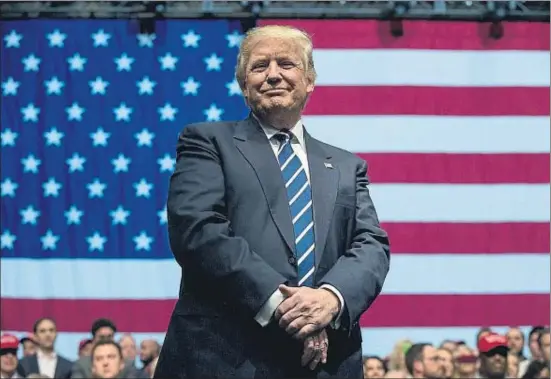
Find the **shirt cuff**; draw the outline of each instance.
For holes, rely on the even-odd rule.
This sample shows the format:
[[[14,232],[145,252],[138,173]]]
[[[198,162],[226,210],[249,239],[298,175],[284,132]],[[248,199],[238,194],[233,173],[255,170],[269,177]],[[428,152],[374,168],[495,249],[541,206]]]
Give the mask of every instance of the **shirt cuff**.
[[[274,313],[277,308],[285,298],[282,292],[278,288],[264,304],[260,310],[255,317],[255,320],[263,327],[269,324],[272,318]]]
[[[330,291],[336,295],[339,300],[340,305],[338,314],[336,316],[331,322],[330,324],[333,329],[337,329],[340,327],[341,321],[340,319],[343,312],[344,306],[344,300],[341,294],[334,286],[328,284],[324,284],[319,288],[322,289],[326,289]]]

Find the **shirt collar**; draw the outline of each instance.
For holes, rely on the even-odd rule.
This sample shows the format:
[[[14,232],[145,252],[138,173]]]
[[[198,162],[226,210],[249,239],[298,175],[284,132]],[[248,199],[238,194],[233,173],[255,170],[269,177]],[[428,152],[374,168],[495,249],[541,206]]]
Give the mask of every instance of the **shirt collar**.
[[[301,146],[304,148],[304,129],[303,125],[302,120],[299,120],[293,127],[288,130],[292,133]],[[277,133],[281,132],[277,128],[271,127],[273,126],[263,124],[253,113],[253,116],[259,123],[267,137],[270,141]]]
[[[52,351],[52,353],[48,354],[39,349],[38,348],[36,353],[38,358],[46,358],[53,359],[57,356],[55,351]]]

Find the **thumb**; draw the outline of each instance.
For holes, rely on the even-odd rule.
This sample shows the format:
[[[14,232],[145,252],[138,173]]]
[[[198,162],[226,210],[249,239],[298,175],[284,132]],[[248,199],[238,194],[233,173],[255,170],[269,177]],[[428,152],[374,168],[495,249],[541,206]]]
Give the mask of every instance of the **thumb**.
[[[288,297],[293,295],[294,294],[298,291],[298,288],[296,287],[290,287],[284,284],[279,285],[279,289],[284,295]]]

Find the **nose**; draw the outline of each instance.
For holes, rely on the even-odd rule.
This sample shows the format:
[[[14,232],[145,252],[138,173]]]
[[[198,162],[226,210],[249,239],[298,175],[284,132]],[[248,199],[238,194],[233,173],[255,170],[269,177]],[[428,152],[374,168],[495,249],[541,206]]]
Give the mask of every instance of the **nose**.
[[[277,83],[281,80],[281,76],[280,69],[277,63],[278,62],[272,61],[269,66],[267,72],[267,77],[266,79],[268,83],[272,85]]]

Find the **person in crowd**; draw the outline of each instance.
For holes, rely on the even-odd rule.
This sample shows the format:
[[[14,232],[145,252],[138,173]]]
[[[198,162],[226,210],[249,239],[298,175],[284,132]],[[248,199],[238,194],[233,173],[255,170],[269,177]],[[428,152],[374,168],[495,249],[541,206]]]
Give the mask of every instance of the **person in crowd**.
[[[91,339],[84,339],[79,342],[78,353],[79,358],[92,355],[91,354],[91,350],[93,346],[93,340]]]
[[[545,329],[543,326],[534,326],[530,331],[528,337],[528,346],[530,353],[530,359],[526,360],[519,363],[519,371],[518,376],[522,377],[526,371],[529,364],[534,361],[542,360],[542,354],[540,349],[538,340],[541,332]]]
[[[391,353],[388,358],[388,362],[387,367],[389,371],[396,371],[407,372],[407,369],[405,365],[405,354],[408,349],[412,346],[413,342],[407,339],[403,339],[396,342]]]
[[[447,379],[451,379],[454,375],[454,359],[452,351],[444,347],[440,347],[437,351],[438,357],[439,355],[439,360],[441,367],[442,374],[442,378]],[[454,345],[447,345],[451,347],[456,346],[454,342]],[[443,344],[440,346],[444,346]]]
[[[525,337],[521,329],[517,327],[512,327],[506,332],[506,336],[508,343],[509,350],[509,354],[518,356],[518,363],[527,359],[523,353],[525,341]]]
[[[541,357],[540,359],[544,361],[549,362],[551,358],[551,340],[550,329],[548,328],[544,328],[540,333],[538,339],[538,346],[541,353]]]
[[[51,378],[63,378],[70,379],[73,362],[59,354],[55,350],[55,344],[57,336],[57,327],[55,322],[52,318],[44,317],[37,320],[33,326],[33,332],[37,345],[36,354],[27,356],[20,360],[18,367],[19,374],[24,377],[32,373],[36,373],[45,375]]]
[[[518,378],[519,376],[519,367],[520,359],[518,353],[512,353],[510,350],[509,353],[507,357],[507,373],[506,377],[509,378]]]
[[[23,348],[23,357],[31,356],[35,354],[37,348],[37,344],[35,336],[31,333],[27,333],[25,336],[20,339],[20,342]]]
[[[435,347],[429,343],[415,343],[407,350],[405,357],[406,367],[408,372],[412,378],[441,379],[443,374],[443,368],[439,361],[439,356]]]
[[[480,363],[479,373],[481,378],[496,379],[503,379],[506,377],[508,366],[507,359],[509,352],[507,339],[505,336],[494,333],[489,333],[481,337],[478,343],[478,347]]]
[[[478,358],[474,349],[471,348],[465,344],[459,345],[454,353],[454,377],[462,379],[469,379],[474,378],[477,372],[477,364]]]
[[[92,337],[92,343],[94,346],[101,341],[109,341],[113,342],[117,329],[114,323],[108,319],[101,318],[95,321],[94,322],[91,329]],[[73,366],[71,377],[73,379],[79,379],[90,378],[92,374],[92,361],[91,356],[83,356],[77,360]],[[134,376],[142,378],[146,374],[141,374],[134,366],[134,362],[127,361],[122,369],[121,374],[124,377]]]
[[[310,36],[293,27],[271,25],[250,29],[241,44],[237,60],[236,77],[251,112],[245,120],[187,125],[178,136],[176,166],[170,181],[167,205],[169,238],[173,255],[183,269],[179,297],[171,318],[154,377],[165,378],[202,377],[307,377],[318,374],[344,378],[362,376],[362,346],[359,319],[379,295],[389,270],[390,253],[387,233],[381,227],[370,193],[366,162],[354,154],[316,140],[306,131],[302,118],[303,109],[314,90],[316,76]]]
[[[17,371],[18,362],[18,358],[17,353],[20,342],[16,336],[9,334],[3,334],[0,338],[0,379],[18,379],[23,377]]]
[[[123,359],[127,362],[133,362],[133,366],[135,367],[136,358],[138,354],[136,342],[133,336],[128,333],[124,333],[120,338],[118,342],[122,350]]]
[[[533,360],[528,366],[526,371],[522,377],[522,379],[549,379],[550,373],[549,361],[541,360]]]
[[[91,377],[100,379],[121,378],[132,378],[132,376],[123,375],[123,371],[125,363],[120,345],[112,340],[101,340],[96,342],[92,348],[91,355]]]
[[[364,379],[373,378],[383,378],[387,371],[384,361],[380,357],[376,356],[367,356],[363,358],[363,375]]]
[[[146,339],[141,342],[140,347],[140,351],[139,355],[142,365],[142,369],[150,377],[154,371],[152,364],[153,361],[157,362],[161,347],[158,342],[152,339]]]

